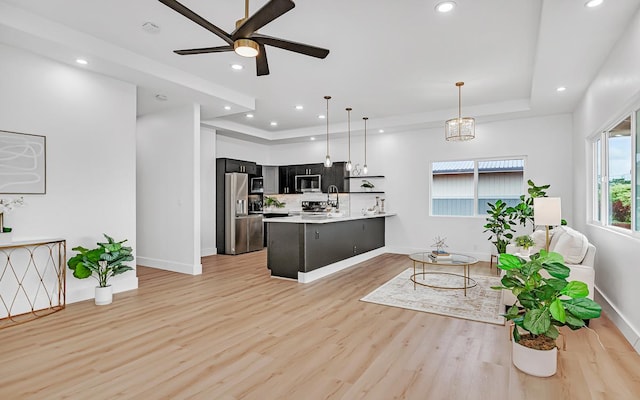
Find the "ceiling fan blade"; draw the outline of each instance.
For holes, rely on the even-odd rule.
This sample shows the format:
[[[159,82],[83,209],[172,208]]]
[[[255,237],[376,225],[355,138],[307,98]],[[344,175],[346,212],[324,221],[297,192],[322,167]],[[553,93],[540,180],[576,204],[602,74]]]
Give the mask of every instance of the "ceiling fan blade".
[[[235,31],[231,33],[231,37],[234,41],[240,38],[247,38],[256,31],[267,24],[295,7],[295,3],[290,0],[272,0],[265,5],[250,17],[239,27]]]
[[[209,53],[225,52],[234,50],[233,46],[217,46],[219,47],[196,48],[193,49],[175,50],[174,53],[181,55],[204,54]]]
[[[286,40],[282,39],[259,34],[254,34],[250,37],[261,45],[268,45],[284,49],[290,51],[314,57],[324,59],[329,54],[330,50],[309,45]]]
[[[230,35],[225,32],[221,29],[214,25],[209,22],[177,1],[173,0],[159,0],[160,2],[194,22],[199,25],[213,33],[222,39],[227,43],[232,45],[234,41],[231,39]]]
[[[264,45],[260,44],[259,45],[259,52],[257,57],[256,55],[256,66],[257,76],[269,75],[269,70],[266,53]]]

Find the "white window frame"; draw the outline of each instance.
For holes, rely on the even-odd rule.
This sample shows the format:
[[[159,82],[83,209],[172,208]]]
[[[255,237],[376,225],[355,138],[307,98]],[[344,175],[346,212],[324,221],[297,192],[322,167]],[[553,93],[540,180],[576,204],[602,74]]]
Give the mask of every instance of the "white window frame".
[[[467,158],[459,159],[439,160],[429,161],[429,197],[428,202],[429,216],[432,217],[457,218],[486,218],[486,213],[480,214],[478,212],[478,188],[479,176],[478,163],[485,161],[516,160],[523,160],[523,176],[520,194],[526,194],[527,190],[527,183],[528,179],[526,174],[528,161],[526,155],[515,155],[513,156],[488,157],[482,158]],[[473,174],[474,178],[474,199],[473,215],[434,215],[433,212],[433,164],[440,162],[456,162],[459,161],[472,161],[474,164],[474,170]]]

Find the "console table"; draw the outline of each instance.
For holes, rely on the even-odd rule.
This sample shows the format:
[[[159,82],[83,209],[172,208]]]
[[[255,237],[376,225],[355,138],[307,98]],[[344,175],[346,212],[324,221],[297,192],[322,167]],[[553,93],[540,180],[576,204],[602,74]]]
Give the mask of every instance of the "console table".
[[[9,243],[0,244],[0,329],[32,320],[58,311],[66,307],[66,239],[54,239],[40,239],[16,241]]]

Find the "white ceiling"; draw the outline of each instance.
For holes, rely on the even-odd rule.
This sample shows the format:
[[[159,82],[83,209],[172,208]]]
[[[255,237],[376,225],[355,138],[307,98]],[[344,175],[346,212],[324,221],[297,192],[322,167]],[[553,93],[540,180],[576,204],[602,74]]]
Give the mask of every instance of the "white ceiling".
[[[363,0],[298,1],[295,8],[261,29],[260,33],[330,49],[329,57],[322,60],[267,46],[270,76],[256,77],[254,60],[227,53],[179,56],[172,50],[225,45],[221,39],[155,0],[0,0],[0,42],[24,48],[71,65],[81,55],[91,62],[85,68],[138,84],[138,115],[193,101],[202,104],[202,122],[230,135],[240,134],[258,141],[291,140],[324,133],[326,122],[316,116],[325,113],[325,95],[331,95],[330,110],[331,132],[346,131],[347,107],[352,107],[352,130],[362,130],[362,115],[370,117],[368,127],[391,132],[442,125],[444,120],[457,115],[457,80],[466,82],[462,90],[462,114],[484,120],[571,112],[634,14],[640,9],[640,0],[606,0],[602,6],[591,9],[584,7],[585,0],[456,0],[456,10],[445,16],[434,11],[437,0],[406,0],[394,2]],[[182,0],[184,5],[229,33],[244,13],[244,0]],[[149,34],[140,28],[147,20],[161,27],[159,33]],[[264,5],[267,0],[250,0],[250,14]],[[246,66],[242,71],[234,71],[229,66],[236,62]],[[154,98],[159,92],[169,99],[161,103]],[[555,91],[558,86],[568,87],[562,94]],[[251,120],[244,116],[249,110],[256,116]],[[296,104],[304,105],[304,110],[295,111]]]

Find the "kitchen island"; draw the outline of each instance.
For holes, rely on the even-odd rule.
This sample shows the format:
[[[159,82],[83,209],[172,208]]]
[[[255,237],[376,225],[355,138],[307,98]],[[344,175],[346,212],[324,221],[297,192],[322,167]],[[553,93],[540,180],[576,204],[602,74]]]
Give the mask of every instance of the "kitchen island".
[[[267,256],[267,264],[273,276],[294,279],[302,283],[307,283],[356,264],[383,253],[382,249],[385,245],[385,218],[396,214],[375,214],[370,216],[330,217],[323,215],[295,216],[266,219],[268,233]]]

